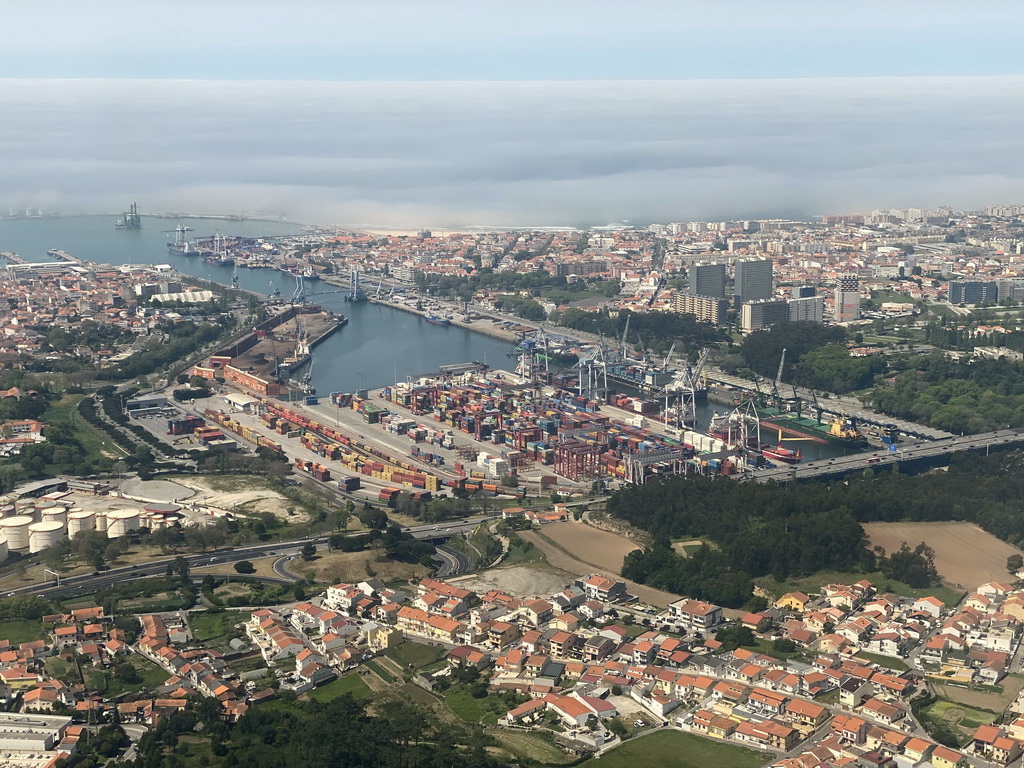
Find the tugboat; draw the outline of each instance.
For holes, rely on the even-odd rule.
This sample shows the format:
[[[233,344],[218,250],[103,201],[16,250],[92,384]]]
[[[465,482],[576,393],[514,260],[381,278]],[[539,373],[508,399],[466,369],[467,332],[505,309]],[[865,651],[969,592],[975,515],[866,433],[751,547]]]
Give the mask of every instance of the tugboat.
[[[761,455],[789,464],[795,464],[800,462],[803,458],[802,452],[797,449],[790,449],[785,447],[780,444],[774,446],[765,444],[760,447]]]

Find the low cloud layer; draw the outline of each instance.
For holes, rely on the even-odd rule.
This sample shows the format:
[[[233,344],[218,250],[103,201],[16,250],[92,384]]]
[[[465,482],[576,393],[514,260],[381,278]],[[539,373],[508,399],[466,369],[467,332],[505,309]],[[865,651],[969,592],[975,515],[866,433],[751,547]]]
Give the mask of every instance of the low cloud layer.
[[[44,207],[67,212],[111,212],[136,199],[143,211],[269,212],[321,223],[440,227],[604,224],[613,221],[669,221],[866,211],[876,207],[953,205],[964,209],[1024,199],[1024,157],[1016,146],[1024,124],[1021,94],[1024,77],[636,82],[484,83],[274,83],[182,81],[0,81],[0,208]]]

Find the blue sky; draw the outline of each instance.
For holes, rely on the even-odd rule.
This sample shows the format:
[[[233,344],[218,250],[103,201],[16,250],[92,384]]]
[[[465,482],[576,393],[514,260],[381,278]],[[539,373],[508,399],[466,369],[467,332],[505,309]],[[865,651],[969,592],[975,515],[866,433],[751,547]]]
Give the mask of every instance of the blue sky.
[[[896,0],[858,2],[737,0],[559,0],[504,2],[450,0],[286,2],[220,0],[165,2],[91,2],[0,0],[0,78],[171,78],[251,80],[489,80],[775,78],[851,76],[994,75],[1023,73],[1018,38],[1024,23],[1024,3]]]

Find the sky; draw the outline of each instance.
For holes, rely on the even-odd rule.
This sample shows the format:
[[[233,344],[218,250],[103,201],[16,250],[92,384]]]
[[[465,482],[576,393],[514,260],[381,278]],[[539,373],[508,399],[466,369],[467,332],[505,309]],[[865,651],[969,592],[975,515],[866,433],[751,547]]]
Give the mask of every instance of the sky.
[[[857,3],[712,1],[548,2],[274,2],[26,3],[0,0],[0,157],[0,207],[42,206],[66,212],[115,211],[136,198],[142,210],[269,212],[325,223],[420,227],[572,225],[855,212],[885,207],[954,205],[965,209],[1024,199],[1024,178],[1016,145],[1024,120],[1024,64],[1016,37],[1024,19],[1024,3],[990,2],[977,9],[943,0]]]

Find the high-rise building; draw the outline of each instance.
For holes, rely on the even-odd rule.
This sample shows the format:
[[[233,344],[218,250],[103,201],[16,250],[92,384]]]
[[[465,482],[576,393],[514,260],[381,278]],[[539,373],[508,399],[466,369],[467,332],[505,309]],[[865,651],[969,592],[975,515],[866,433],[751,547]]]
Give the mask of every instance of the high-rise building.
[[[726,266],[723,262],[716,264],[698,264],[693,266],[690,271],[689,290],[690,294],[697,296],[704,296],[716,298],[725,298]]]
[[[948,285],[948,301],[952,304],[976,304],[984,302],[996,303],[999,299],[998,283],[994,282],[976,281],[950,281]]]
[[[740,332],[748,333],[774,325],[781,322],[787,322],[789,318],[789,307],[786,299],[765,299],[756,301],[745,302],[740,309]]]
[[[813,296],[802,297],[791,299],[788,303],[790,321],[805,321],[821,323],[823,321],[824,307],[824,297],[811,295]]]
[[[860,299],[859,282],[857,276],[847,276],[839,278],[834,294],[834,320],[839,323],[848,322],[859,319],[860,315]]]
[[[802,298],[813,297],[817,295],[817,288],[814,286],[800,286],[796,288],[796,298]]]
[[[695,296],[677,293],[673,298],[673,311],[685,314],[693,314],[698,321],[707,322],[718,325],[725,322],[728,309],[728,302],[724,299],[702,296]]]
[[[735,273],[734,292],[736,305],[740,305],[745,302],[773,298],[773,263],[769,258],[760,260],[737,261],[735,265]]]

